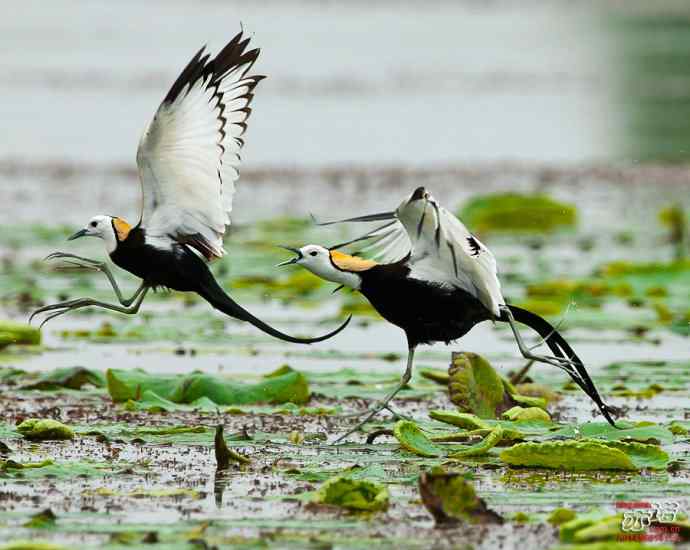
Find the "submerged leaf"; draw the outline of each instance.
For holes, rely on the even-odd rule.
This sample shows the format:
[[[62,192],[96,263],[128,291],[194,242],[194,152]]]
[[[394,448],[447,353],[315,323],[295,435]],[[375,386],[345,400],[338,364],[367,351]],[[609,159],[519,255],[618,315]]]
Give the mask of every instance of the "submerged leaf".
[[[384,485],[365,480],[359,480],[346,476],[338,476],[325,481],[314,495],[315,502],[343,507],[355,511],[376,511],[388,509],[389,493]]]
[[[25,438],[32,440],[66,440],[74,438],[74,433],[70,427],[58,421],[51,419],[40,419],[32,418],[25,420],[17,426],[17,431],[22,434]]]
[[[572,471],[597,470],[609,469],[618,470],[638,470],[644,468],[665,469],[668,464],[669,456],[657,446],[638,443],[609,442],[590,440],[569,440],[567,441],[554,441],[521,443],[503,451],[500,456],[503,461],[513,466],[539,467]]]
[[[442,450],[431,441],[420,429],[414,422],[402,420],[397,422],[394,428],[394,434],[403,448],[420,456],[429,457],[437,457],[442,454]]]
[[[422,472],[419,479],[419,487],[420,495],[425,506],[434,518],[437,524],[450,524],[464,522],[476,524],[483,524],[490,523],[499,524],[503,522],[502,518],[497,514],[489,509],[483,499],[477,496],[473,486],[460,473],[449,472],[439,467],[427,472]]]

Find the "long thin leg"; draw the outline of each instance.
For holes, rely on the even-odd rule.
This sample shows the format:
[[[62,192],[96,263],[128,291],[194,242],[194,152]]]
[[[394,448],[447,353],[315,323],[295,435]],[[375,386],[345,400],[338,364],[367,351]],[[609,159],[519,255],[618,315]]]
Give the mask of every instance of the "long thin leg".
[[[128,299],[124,298],[115,278],[110,269],[107,263],[100,261],[87,258],[68,253],[60,252],[55,252],[46,257],[45,260],[62,259],[69,259],[66,263],[70,265],[84,269],[88,269],[101,272],[105,274],[115,293],[119,302],[125,306],[130,306],[138,296],[145,286],[142,284],[132,297]],[[79,260],[77,262],[69,260]]]
[[[564,357],[546,356],[533,354],[529,347],[525,343],[517,327],[516,321],[508,308],[502,310],[506,315],[507,320],[510,326],[519,349],[524,358],[540,362],[549,364],[570,372],[575,364],[572,360]]]
[[[133,304],[129,306],[116,305],[103,302],[89,298],[81,298],[62,302],[42,307],[33,312],[29,321],[36,315],[48,311],[53,311],[53,313],[47,316],[41,323],[41,327],[49,321],[72,310],[89,306],[95,306],[110,310],[128,314],[133,314],[137,313],[148,291],[149,287],[143,285],[137,292],[138,297],[135,298]]]
[[[402,377],[400,382],[392,392],[387,395],[384,399],[376,404],[371,410],[368,415],[353,428],[334,441],[337,444],[350,435],[359,429],[368,422],[381,411],[388,408],[389,403],[406,384],[410,381],[412,374],[413,363],[415,348],[411,347],[408,351],[408,355],[406,369]]]

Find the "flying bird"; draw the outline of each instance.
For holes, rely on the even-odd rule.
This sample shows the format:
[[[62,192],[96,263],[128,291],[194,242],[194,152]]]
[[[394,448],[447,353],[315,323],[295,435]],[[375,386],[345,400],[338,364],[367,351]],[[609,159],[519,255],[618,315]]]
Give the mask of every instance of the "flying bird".
[[[565,340],[550,323],[530,311],[505,303],[498,277],[496,259],[489,249],[463,225],[461,221],[438,203],[425,188],[419,187],[393,211],[319,224],[383,221],[387,222],[360,237],[328,248],[312,244],[298,248],[284,247],[294,252],[297,256],[278,265],[298,264],[320,277],[338,284],[361,292],[384,319],[403,329],[407,337],[408,353],[406,368],[399,385],[369,411],[365,419],[337,440],[347,437],[384,409],[411,377],[415,350],[418,345],[441,341],[448,343],[463,336],[478,323],[489,320],[509,323],[521,354],[528,359],[553,365],[564,370],[596,404],[607,421],[616,426],[610,415],[611,410],[602,400],[582,362]],[[536,355],[527,347],[517,327],[517,321],[537,331],[554,356]],[[358,242],[366,244],[362,252],[369,252],[369,259],[342,253],[338,249]]]
[[[223,237],[230,220],[235,183],[239,176],[240,154],[255,87],[265,76],[248,74],[259,54],[259,49],[246,50],[249,40],[240,31],[214,58],[202,47],[176,79],[141,137],[136,156],[143,198],[139,222],[134,227],[118,216],[96,215],[83,228],[71,236],[70,240],[88,236],[102,238],[110,258],[115,264],[140,278],[143,282],[131,298],[124,298],[107,263],[62,252],[51,254],[48,259],[62,258],[76,266],[101,271],[107,276],[120,304],[111,304],[88,298],[80,298],[41,307],[32,314],[48,313],[43,323],[74,309],[90,306],[131,314],[138,311],[149,289],[162,287],[199,294],[216,309],[230,316],[247,322],[276,338],[297,343],[317,342],[335,335],[348,324],[349,319],[334,331],[317,338],[296,338],[278,331],[253,315],[238,304],[222,289],[209,270],[208,263],[224,256]]]

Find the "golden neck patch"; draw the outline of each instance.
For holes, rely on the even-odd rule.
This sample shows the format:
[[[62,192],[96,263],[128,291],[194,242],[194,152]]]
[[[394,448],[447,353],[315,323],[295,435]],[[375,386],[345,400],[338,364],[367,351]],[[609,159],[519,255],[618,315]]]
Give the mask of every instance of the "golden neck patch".
[[[118,217],[112,219],[112,224],[119,242],[126,240],[132,228],[126,221]]]
[[[336,251],[330,251],[330,258],[333,264],[339,269],[343,271],[356,272],[366,271],[377,265],[377,262],[372,260],[368,260],[346,254]]]

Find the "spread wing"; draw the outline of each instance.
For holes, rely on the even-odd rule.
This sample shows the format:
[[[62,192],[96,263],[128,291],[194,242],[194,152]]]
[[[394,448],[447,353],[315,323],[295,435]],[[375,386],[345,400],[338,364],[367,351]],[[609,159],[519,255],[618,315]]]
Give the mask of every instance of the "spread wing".
[[[477,298],[496,316],[500,316],[499,306],[504,304],[495,258],[489,249],[467,230],[460,220],[433,199],[412,200],[406,199],[395,212],[349,219],[344,221],[359,221],[390,220],[384,224],[357,238],[335,246],[337,247],[362,243],[361,253],[382,263],[391,263],[409,256],[407,263],[411,270],[410,277],[461,288]]]
[[[146,229],[146,236],[150,243],[170,243],[170,239],[193,247],[209,260],[223,256],[223,236],[229,223],[236,180],[239,176],[240,154],[254,88],[264,76],[246,76],[259,54],[259,49],[245,50],[249,42],[240,31],[213,59],[203,48],[195,55],[176,80],[143,134],[137,152],[137,161],[143,194],[143,202],[140,225]]]

